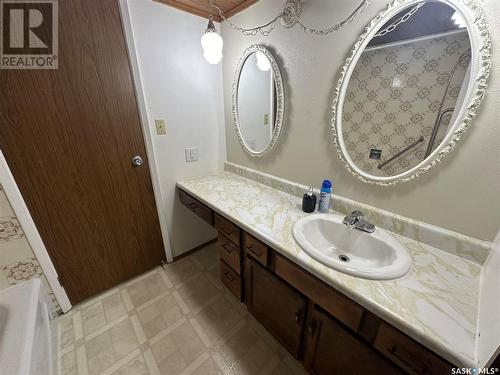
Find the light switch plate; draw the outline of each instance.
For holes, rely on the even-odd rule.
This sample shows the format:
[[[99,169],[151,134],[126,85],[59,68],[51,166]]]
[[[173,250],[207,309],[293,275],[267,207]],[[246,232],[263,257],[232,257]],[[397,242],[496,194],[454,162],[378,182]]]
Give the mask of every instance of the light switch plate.
[[[186,162],[191,162],[198,161],[199,159],[199,149],[196,147],[192,147],[194,148],[185,148],[185,158]]]
[[[166,135],[166,127],[165,120],[163,119],[154,119],[155,123],[157,135]]]

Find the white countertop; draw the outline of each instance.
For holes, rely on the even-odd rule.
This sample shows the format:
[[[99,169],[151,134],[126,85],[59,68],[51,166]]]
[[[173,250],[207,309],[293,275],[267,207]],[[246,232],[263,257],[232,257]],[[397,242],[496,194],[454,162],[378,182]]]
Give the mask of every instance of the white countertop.
[[[292,224],[307,214],[301,211],[301,199],[297,197],[272,188],[229,172],[221,172],[217,174],[180,181],[177,185],[264,242],[283,255],[366,308],[457,366],[475,367],[476,353],[478,302],[481,266],[471,261],[408,238],[392,233],[408,250],[412,258],[411,270],[402,278],[388,281],[368,280],[347,275],[324,266],[305,253],[294,240],[291,232]]]

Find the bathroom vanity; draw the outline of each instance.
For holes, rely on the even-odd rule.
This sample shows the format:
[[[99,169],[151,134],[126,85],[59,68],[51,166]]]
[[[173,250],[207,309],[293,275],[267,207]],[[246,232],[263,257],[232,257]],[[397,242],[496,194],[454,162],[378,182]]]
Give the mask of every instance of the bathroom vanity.
[[[449,374],[453,367],[474,367],[475,323],[476,315],[458,317],[449,312],[455,308],[446,306],[454,287],[457,294],[451,297],[460,305],[475,305],[479,283],[479,266],[465,259],[443,252],[439,255],[416,241],[398,237],[410,249],[414,262],[409,273],[400,279],[382,281],[361,279],[331,270],[310,258],[299,248],[292,238],[291,225],[306,214],[299,209],[300,198],[227,172],[178,183],[178,191],[181,202],[218,231],[221,281],[276,338],[296,358],[301,361],[309,372],[317,374],[347,373],[361,373],[367,369],[377,373]],[[431,258],[455,274],[448,277],[428,265],[421,264],[422,260]]]

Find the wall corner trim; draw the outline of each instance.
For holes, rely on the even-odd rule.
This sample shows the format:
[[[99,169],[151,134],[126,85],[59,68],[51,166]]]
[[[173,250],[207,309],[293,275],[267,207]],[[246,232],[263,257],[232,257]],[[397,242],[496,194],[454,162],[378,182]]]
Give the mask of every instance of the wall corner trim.
[[[132,79],[136,93],[137,103],[139,108],[140,120],[147,154],[149,162],[149,167],[159,219],[163,240],[167,262],[173,262],[173,255],[169,237],[166,216],[161,212],[164,205],[164,198],[161,191],[160,178],[158,171],[158,164],[153,145],[153,135],[149,126],[149,120],[139,67],[136,51],[128,5],[128,0],[119,0],[119,6],[121,15],[123,31],[125,36],[126,42],[132,73]]]

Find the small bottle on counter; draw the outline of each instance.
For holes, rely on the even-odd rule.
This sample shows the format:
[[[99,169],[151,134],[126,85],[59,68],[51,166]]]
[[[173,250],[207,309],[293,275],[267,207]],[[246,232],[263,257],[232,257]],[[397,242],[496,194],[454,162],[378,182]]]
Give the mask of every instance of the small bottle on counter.
[[[309,190],[303,195],[302,206],[302,210],[307,213],[311,213],[315,211],[316,207],[316,196],[313,192],[313,188],[309,186]]]
[[[328,213],[329,211],[330,204],[330,200],[332,189],[332,182],[329,180],[323,180],[322,185],[320,192],[320,195],[318,207],[318,211],[322,213]]]

